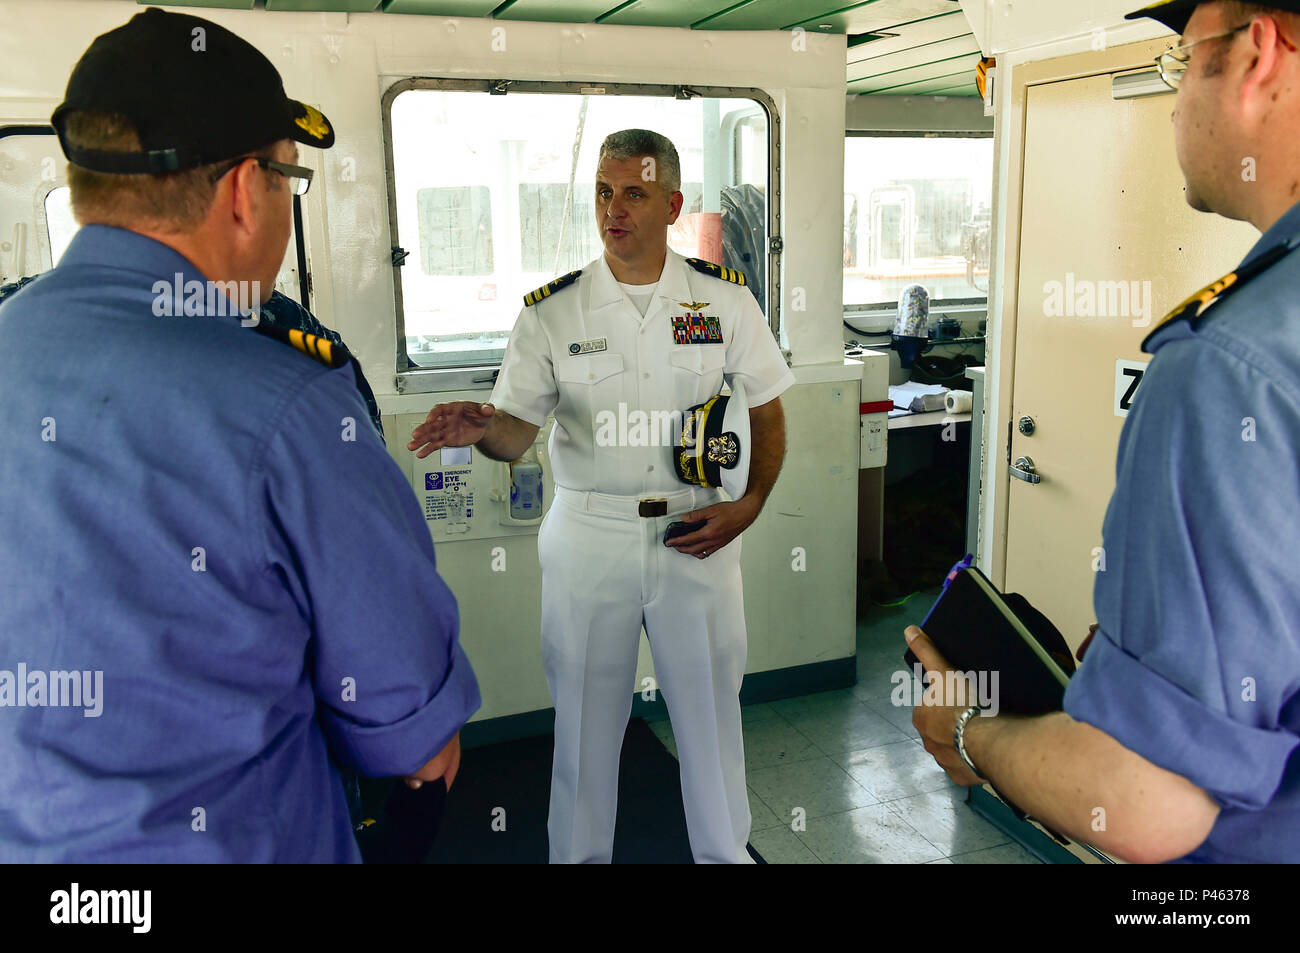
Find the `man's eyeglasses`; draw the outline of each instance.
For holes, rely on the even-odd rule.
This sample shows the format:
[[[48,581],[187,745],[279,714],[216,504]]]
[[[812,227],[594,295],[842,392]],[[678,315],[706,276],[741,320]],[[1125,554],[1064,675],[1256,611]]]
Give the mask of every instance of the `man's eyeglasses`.
[[[1179,46],[1167,51],[1156,58],[1156,62],[1161,79],[1172,89],[1177,90],[1188,67],[1191,49],[1199,44],[1213,40],[1230,37],[1250,27],[1252,22],[1247,22],[1227,32],[1204,38],[1195,42]]]
[[[243,162],[252,159],[263,169],[276,172],[288,179],[291,193],[297,196],[306,195],[314,173],[310,168],[287,164],[256,156],[244,156],[230,162],[212,175],[210,181],[214,183]]]

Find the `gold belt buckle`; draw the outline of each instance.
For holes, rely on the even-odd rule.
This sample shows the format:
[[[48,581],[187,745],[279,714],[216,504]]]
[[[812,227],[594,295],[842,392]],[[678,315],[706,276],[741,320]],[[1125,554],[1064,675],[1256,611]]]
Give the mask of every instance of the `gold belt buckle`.
[[[639,501],[638,506],[638,515],[643,518],[649,518],[663,516],[667,515],[668,504],[666,499],[661,498],[659,499],[644,499]]]

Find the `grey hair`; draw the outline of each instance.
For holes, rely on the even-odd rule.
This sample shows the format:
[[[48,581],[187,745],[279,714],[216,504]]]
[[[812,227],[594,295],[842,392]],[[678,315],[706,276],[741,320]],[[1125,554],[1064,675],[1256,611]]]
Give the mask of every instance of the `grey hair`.
[[[609,134],[602,143],[598,157],[598,161],[607,157],[618,160],[649,156],[654,159],[655,177],[668,195],[680,191],[681,183],[680,165],[677,150],[668,138],[654,131],[643,129],[627,129]]]

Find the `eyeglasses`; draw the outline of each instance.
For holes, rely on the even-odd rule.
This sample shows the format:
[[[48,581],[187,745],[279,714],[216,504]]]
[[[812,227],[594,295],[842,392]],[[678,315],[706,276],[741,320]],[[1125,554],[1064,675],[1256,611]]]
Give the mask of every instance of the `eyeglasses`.
[[[301,196],[307,193],[314,173],[313,169],[278,162],[257,156],[245,156],[234,160],[212,175],[210,181],[214,183],[246,160],[252,159],[263,169],[276,172],[289,180],[291,194]]]
[[[1230,37],[1250,27],[1252,22],[1248,22],[1229,31],[1174,48],[1158,56],[1155,61],[1161,78],[1171,89],[1177,90],[1188,67],[1191,49],[1199,44],[1213,40]]]

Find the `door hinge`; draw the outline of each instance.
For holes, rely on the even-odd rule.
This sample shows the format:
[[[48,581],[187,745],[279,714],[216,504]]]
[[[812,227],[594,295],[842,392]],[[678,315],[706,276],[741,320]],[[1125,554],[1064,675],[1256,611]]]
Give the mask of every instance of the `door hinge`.
[[[394,267],[400,267],[404,265],[404,262],[410,253],[400,246],[394,246],[391,250],[391,262]]]
[[[772,236],[769,241],[769,249],[772,254],[780,254],[783,250],[783,239],[779,236]]]

